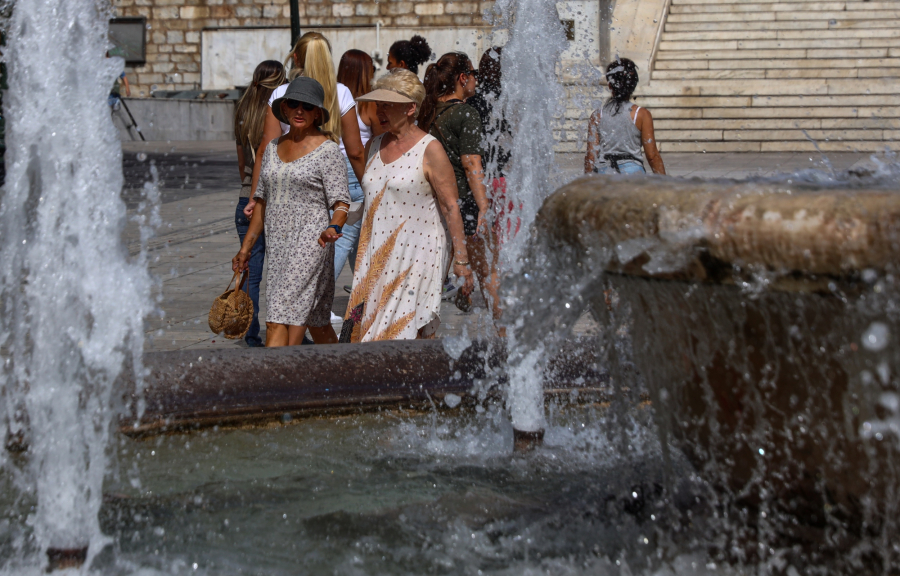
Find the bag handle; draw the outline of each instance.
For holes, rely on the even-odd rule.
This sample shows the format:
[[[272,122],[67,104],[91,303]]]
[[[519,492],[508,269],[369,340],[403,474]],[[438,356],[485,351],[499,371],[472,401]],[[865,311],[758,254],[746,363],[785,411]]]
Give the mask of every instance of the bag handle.
[[[235,272],[234,275],[226,287],[225,292],[229,290],[233,282],[235,285],[235,290],[241,290],[246,283],[249,277],[249,270],[247,270],[241,277],[239,282],[236,283],[235,282],[238,277],[240,276],[240,272]],[[245,288],[244,290],[246,293],[247,291]]]

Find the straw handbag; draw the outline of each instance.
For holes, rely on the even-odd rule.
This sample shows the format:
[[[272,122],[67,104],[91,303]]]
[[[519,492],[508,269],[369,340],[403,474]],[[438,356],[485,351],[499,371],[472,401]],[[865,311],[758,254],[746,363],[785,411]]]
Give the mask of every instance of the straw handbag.
[[[210,310],[208,321],[210,329],[216,334],[223,333],[227,339],[240,339],[247,333],[252,321],[254,310],[253,304],[246,290],[242,290],[249,276],[249,272],[245,273],[233,290],[228,289],[231,285],[241,274],[236,272],[223,293],[215,299]]]

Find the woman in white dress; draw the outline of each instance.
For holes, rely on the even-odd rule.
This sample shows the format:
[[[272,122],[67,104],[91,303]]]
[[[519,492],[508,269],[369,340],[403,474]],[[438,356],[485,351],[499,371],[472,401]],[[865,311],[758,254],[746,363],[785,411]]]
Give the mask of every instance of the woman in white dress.
[[[440,321],[440,306],[443,281],[448,262],[452,257],[454,273],[465,280],[460,290],[465,294],[471,293],[474,283],[469,264],[454,172],[442,145],[415,125],[419,107],[425,95],[424,88],[416,75],[406,70],[398,69],[377,81],[374,91],[357,100],[376,102],[379,124],[386,132],[366,145],[367,162],[365,176],[360,180],[366,197],[353,285],[347,316],[354,324],[351,340],[357,342],[399,339],[433,338]]]

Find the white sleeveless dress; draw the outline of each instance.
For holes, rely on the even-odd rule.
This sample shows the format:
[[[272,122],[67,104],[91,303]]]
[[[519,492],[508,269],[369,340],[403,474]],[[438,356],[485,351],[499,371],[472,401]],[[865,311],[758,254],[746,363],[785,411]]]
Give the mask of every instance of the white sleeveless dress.
[[[347,313],[347,318],[359,304],[364,304],[362,313],[353,330],[352,342],[361,342],[400,339],[415,339],[421,328],[425,336],[432,336],[438,328],[443,281],[451,251],[443,219],[436,197],[424,174],[423,165],[425,150],[434,137],[426,135],[403,156],[387,165],[382,162],[380,151],[383,135],[372,139],[365,173],[361,183],[365,196],[365,205],[352,291]]]

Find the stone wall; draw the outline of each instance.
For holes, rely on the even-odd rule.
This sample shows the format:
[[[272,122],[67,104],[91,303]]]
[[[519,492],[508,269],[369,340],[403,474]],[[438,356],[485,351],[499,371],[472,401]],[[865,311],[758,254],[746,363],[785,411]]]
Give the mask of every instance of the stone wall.
[[[153,89],[181,90],[199,89],[201,81],[201,30],[213,28],[260,27],[290,27],[290,10],[288,0],[112,0],[117,17],[146,17],[148,26],[146,41],[146,65],[126,69],[134,97],[149,96]],[[493,8],[493,1],[431,1],[387,0],[381,2],[342,0],[306,0],[300,4],[301,26],[356,26],[373,25],[380,21],[385,27],[484,26],[483,13]]]

